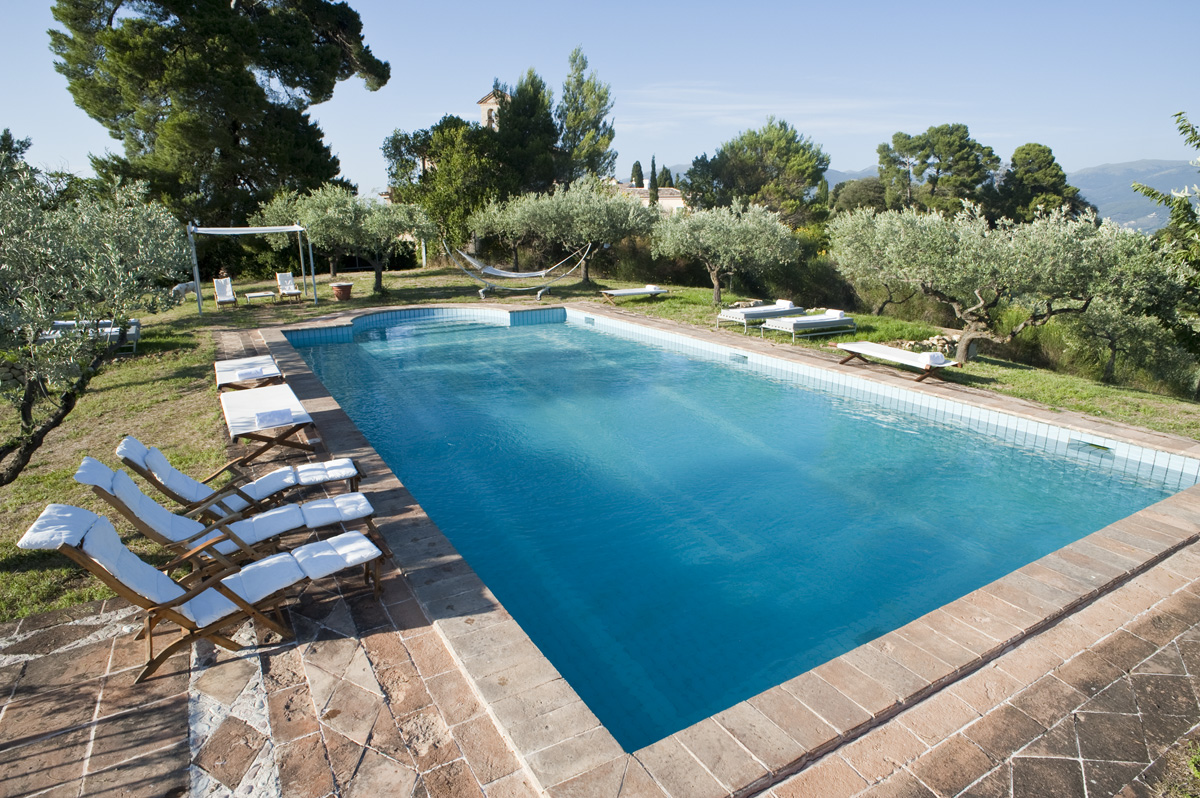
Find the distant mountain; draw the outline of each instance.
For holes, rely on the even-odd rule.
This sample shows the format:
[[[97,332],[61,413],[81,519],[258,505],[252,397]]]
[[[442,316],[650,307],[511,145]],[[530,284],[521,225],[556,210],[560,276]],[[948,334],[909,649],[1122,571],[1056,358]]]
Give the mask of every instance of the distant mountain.
[[[828,169],[825,174],[825,177],[831,190],[840,183],[848,181],[878,176],[878,166],[871,166],[858,171],[850,172],[845,172],[833,169]]]
[[[1160,160],[1141,160],[1087,168],[1066,174],[1070,184],[1079,188],[1085,199],[1097,206],[1100,216],[1111,219],[1122,226],[1152,232],[1166,225],[1169,220],[1168,211],[1132,189],[1132,183],[1142,183],[1164,192],[1185,187],[1200,182],[1200,173],[1188,161]]]

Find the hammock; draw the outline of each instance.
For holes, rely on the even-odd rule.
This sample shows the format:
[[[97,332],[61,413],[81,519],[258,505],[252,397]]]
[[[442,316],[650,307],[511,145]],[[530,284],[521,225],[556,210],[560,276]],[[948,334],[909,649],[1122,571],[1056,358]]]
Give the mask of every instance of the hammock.
[[[539,302],[551,285],[575,272],[585,260],[591,248],[590,244],[578,250],[551,267],[539,271],[529,272],[514,272],[498,269],[484,264],[458,249],[452,252],[443,239],[443,247],[447,254],[464,273],[484,285],[478,292],[481,298],[486,298],[486,292],[493,289],[511,291],[536,291]],[[520,278],[544,278],[574,258],[579,258],[575,265],[563,273],[540,285],[521,287],[506,286],[493,283],[463,266],[459,259],[455,257],[455,252],[463,258],[477,271],[487,276],[509,279]]]

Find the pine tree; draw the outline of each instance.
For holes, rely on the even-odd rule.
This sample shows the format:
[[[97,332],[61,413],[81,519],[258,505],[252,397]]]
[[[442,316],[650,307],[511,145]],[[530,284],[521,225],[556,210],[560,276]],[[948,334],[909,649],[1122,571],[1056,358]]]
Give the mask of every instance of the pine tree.
[[[569,56],[570,72],[564,84],[562,98],[554,112],[561,134],[561,159],[560,176],[569,183],[586,174],[605,177],[613,175],[617,153],[610,147],[615,134],[612,121],[605,118],[611,112],[612,104],[609,84],[601,82],[594,71],[586,75],[588,61],[578,46]]]
[[[674,187],[672,171],[668,167],[664,165],[659,172],[657,183],[660,188],[667,187]]]
[[[635,161],[632,166],[631,181],[634,187],[639,188],[644,188],[644,179],[642,167],[639,161]]]
[[[657,176],[655,168],[655,156],[652,156],[652,160],[650,170],[649,195],[649,202],[652,206],[658,204],[658,185]]]

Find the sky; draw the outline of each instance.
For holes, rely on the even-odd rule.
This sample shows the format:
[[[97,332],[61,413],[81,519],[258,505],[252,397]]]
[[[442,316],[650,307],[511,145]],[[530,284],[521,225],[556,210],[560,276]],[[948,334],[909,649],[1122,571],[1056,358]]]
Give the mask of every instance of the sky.
[[[1034,141],[1050,147],[1065,170],[1144,159],[1184,160],[1196,157],[1177,132],[1172,115],[1183,110],[1200,122],[1200,90],[1189,77],[1196,65],[1189,38],[1197,16],[1196,0],[1165,0],[1141,7],[1114,0],[971,3],[912,0],[904,4],[877,2],[632,2],[576,3],[392,2],[388,0],[348,0],[363,18],[365,37],[375,56],[391,63],[391,82],[369,93],[357,77],[340,83],[331,101],[311,108],[346,176],[368,194],[387,186],[381,143],[394,131],[427,128],[449,113],[478,122],[477,101],[491,90],[494,78],[513,85],[532,66],[559,97],[573,47],[581,46],[598,78],[611,85],[618,177],[627,180],[634,159],[647,168],[653,155],[660,166],[687,164],[746,130],[761,127],[770,116],[785,120],[824,148],[835,170],[856,171],[877,164],[876,147],[898,131],[917,133],[937,124],[966,123],[972,136],[1006,160],[1019,145]],[[63,77],[56,73],[45,30],[55,25],[49,0],[0,0],[7,35],[0,51],[0,126],[34,142],[26,158],[35,166],[91,174],[88,156],[121,146],[74,104]]]

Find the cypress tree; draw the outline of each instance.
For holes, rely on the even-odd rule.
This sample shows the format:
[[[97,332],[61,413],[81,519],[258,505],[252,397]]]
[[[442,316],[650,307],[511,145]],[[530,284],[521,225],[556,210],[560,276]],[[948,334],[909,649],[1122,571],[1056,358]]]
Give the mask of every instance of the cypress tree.
[[[649,202],[652,206],[658,204],[658,184],[655,166],[655,158],[652,154],[652,160],[650,170],[649,195]]]
[[[659,172],[657,183],[660,188],[665,187],[674,187],[672,171],[667,166],[663,166]]]
[[[642,167],[639,161],[635,161],[632,166],[631,181],[634,187],[639,188],[644,188],[644,179]]]

